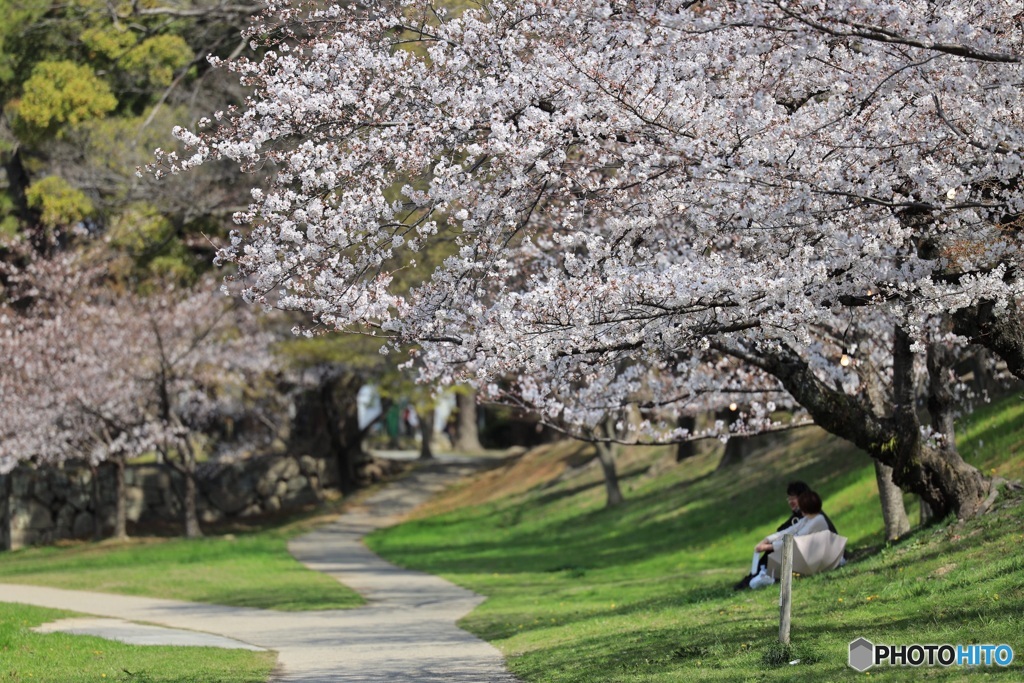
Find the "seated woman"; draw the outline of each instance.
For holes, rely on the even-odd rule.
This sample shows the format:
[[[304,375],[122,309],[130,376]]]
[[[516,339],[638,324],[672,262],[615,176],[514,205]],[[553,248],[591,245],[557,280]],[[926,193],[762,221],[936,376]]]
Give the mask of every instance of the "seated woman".
[[[780,564],[776,559],[781,557],[783,541],[786,535],[804,536],[819,532],[831,532],[827,519],[822,513],[822,502],[820,497],[816,492],[809,490],[800,493],[798,497],[799,508],[803,515],[796,523],[780,531],[769,535],[755,546],[755,552],[769,552],[768,564],[773,570]],[[750,588],[758,588],[773,584],[775,580],[773,575],[776,571],[769,573],[762,568],[761,572],[750,581]]]

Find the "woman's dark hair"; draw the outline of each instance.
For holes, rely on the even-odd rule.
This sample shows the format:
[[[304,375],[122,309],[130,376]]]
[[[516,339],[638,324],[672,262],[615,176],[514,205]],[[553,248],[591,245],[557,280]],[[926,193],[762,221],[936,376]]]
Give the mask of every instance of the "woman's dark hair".
[[[807,484],[801,481],[793,481],[788,484],[787,489],[787,496],[798,496],[803,492],[812,490]]]
[[[822,501],[819,495],[815,491],[808,490],[798,494],[798,503],[801,513],[806,514],[817,514],[821,512],[822,508]]]

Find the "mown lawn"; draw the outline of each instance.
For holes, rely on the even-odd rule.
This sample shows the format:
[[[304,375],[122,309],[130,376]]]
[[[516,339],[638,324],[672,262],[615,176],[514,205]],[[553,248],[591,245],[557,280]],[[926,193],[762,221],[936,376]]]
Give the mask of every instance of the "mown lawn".
[[[3,603],[0,621],[0,681],[23,683],[30,680],[45,683],[95,683],[99,681],[111,681],[141,683],[264,683],[276,664],[276,653],[199,647],[132,646],[100,638],[59,633],[39,634],[30,631],[33,627],[75,614],[70,612]]]
[[[530,682],[703,681],[831,681],[859,675],[847,667],[848,642],[863,636],[876,643],[1008,643],[1020,653],[1011,669],[872,669],[871,677],[895,681],[917,678],[960,680],[969,673],[1019,679],[1024,661],[1023,499],[1016,494],[1001,497],[998,511],[966,526],[949,522],[913,533],[895,545],[885,546],[873,468],[867,456],[815,430],[806,430],[755,454],[739,466],[716,473],[714,455],[695,458],[651,478],[646,467],[670,455],[665,450],[624,454],[626,505],[606,511],[599,474],[593,467],[540,484],[515,485],[566,456],[565,445],[554,446],[450,495],[462,504],[473,501],[476,485],[479,504],[453,508],[441,500],[434,507],[445,512],[372,534],[369,545],[397,564],[437,573],[490,597],[465,620],[462,626],[501,647],[513,672]],[[802,478],[822,493],[826,510],[846,537],[854,561],[838,571],[795,581],[791,649],[778,647],[778,589],[734,592],[731,587],[749,565],[753,544],[785,517],[785,482]],[[1024,435],[1019,398],[977,412],[963,431],[965,456],[987,470],[1013,477],[1022,472]]]
[[[287,539],[312,527],[309,521],[279,525],[255,532],[205,537],[193,540],[157,538],[132,539],[123,543],[80,543],[64,547],[29,548],[0,554],[0,583],[22,583],[63,588],[167,598],[227,605],[294,611],[349,608],[364,604],[362,597],[325,574],[308,570],[287,553]]]

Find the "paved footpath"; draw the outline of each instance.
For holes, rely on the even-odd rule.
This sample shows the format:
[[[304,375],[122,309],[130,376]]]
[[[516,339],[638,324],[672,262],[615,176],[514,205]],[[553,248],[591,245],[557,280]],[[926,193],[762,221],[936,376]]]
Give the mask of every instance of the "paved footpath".
[[[380,559],[361,543],[362,535],[392,523],[442,489],[473,470],[471,465],[453,458],[416,470],[366,499],[361,506],[342,515],[337,521],[290,542],[289,551],[309,568],[329,574],[364,596],[369,604],[357,609],[308,612],[283,612],[0,583],[0,600],[71,610],[97,616],[159,625],[189,632],[201,632],[237,641],[236,646],[251,646],[278,651],[278,668],[271,680],[277,683],[389,682],[430,683],[516,683],[496,648],[456,627],[454,622],[479,605],[485,598],[432,575],[401,569]],[[61,630],[114,637],[125,629],[123,622],[110,622],[92,629],[71,623]],[[180,632],[166,634],[167,642],[179,642]],[[228,642],[205,643],[224,647]]]

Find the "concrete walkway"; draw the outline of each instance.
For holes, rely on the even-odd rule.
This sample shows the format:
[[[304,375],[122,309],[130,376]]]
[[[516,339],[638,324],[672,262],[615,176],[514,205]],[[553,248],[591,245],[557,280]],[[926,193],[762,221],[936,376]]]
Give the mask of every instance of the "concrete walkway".
[[[476,468],[469,461],[449,458],[414,471],[368,498],[360,507],[343,514],[338,521],[290,542],[289,549],[295,557],[314,570],[325,572],[364,595],[369,605],[358,609],[309,612],[283,612],[27,586],[0,584],[0,601],[19,602],[221,636],[245,645],[278,651],[278,668],[271,680],[280,683],[384,682],[435,683],[513,683],[517,680],[505,670],[502,656],[496,648],[456,627],[454,622],[476,607],[484,598],[432,575],[399,569],[370,552],[361,542],[362,536],[374,529],[391,524],[442,489]],[[89,633],[114,637],[123,624],[108,624]]]

